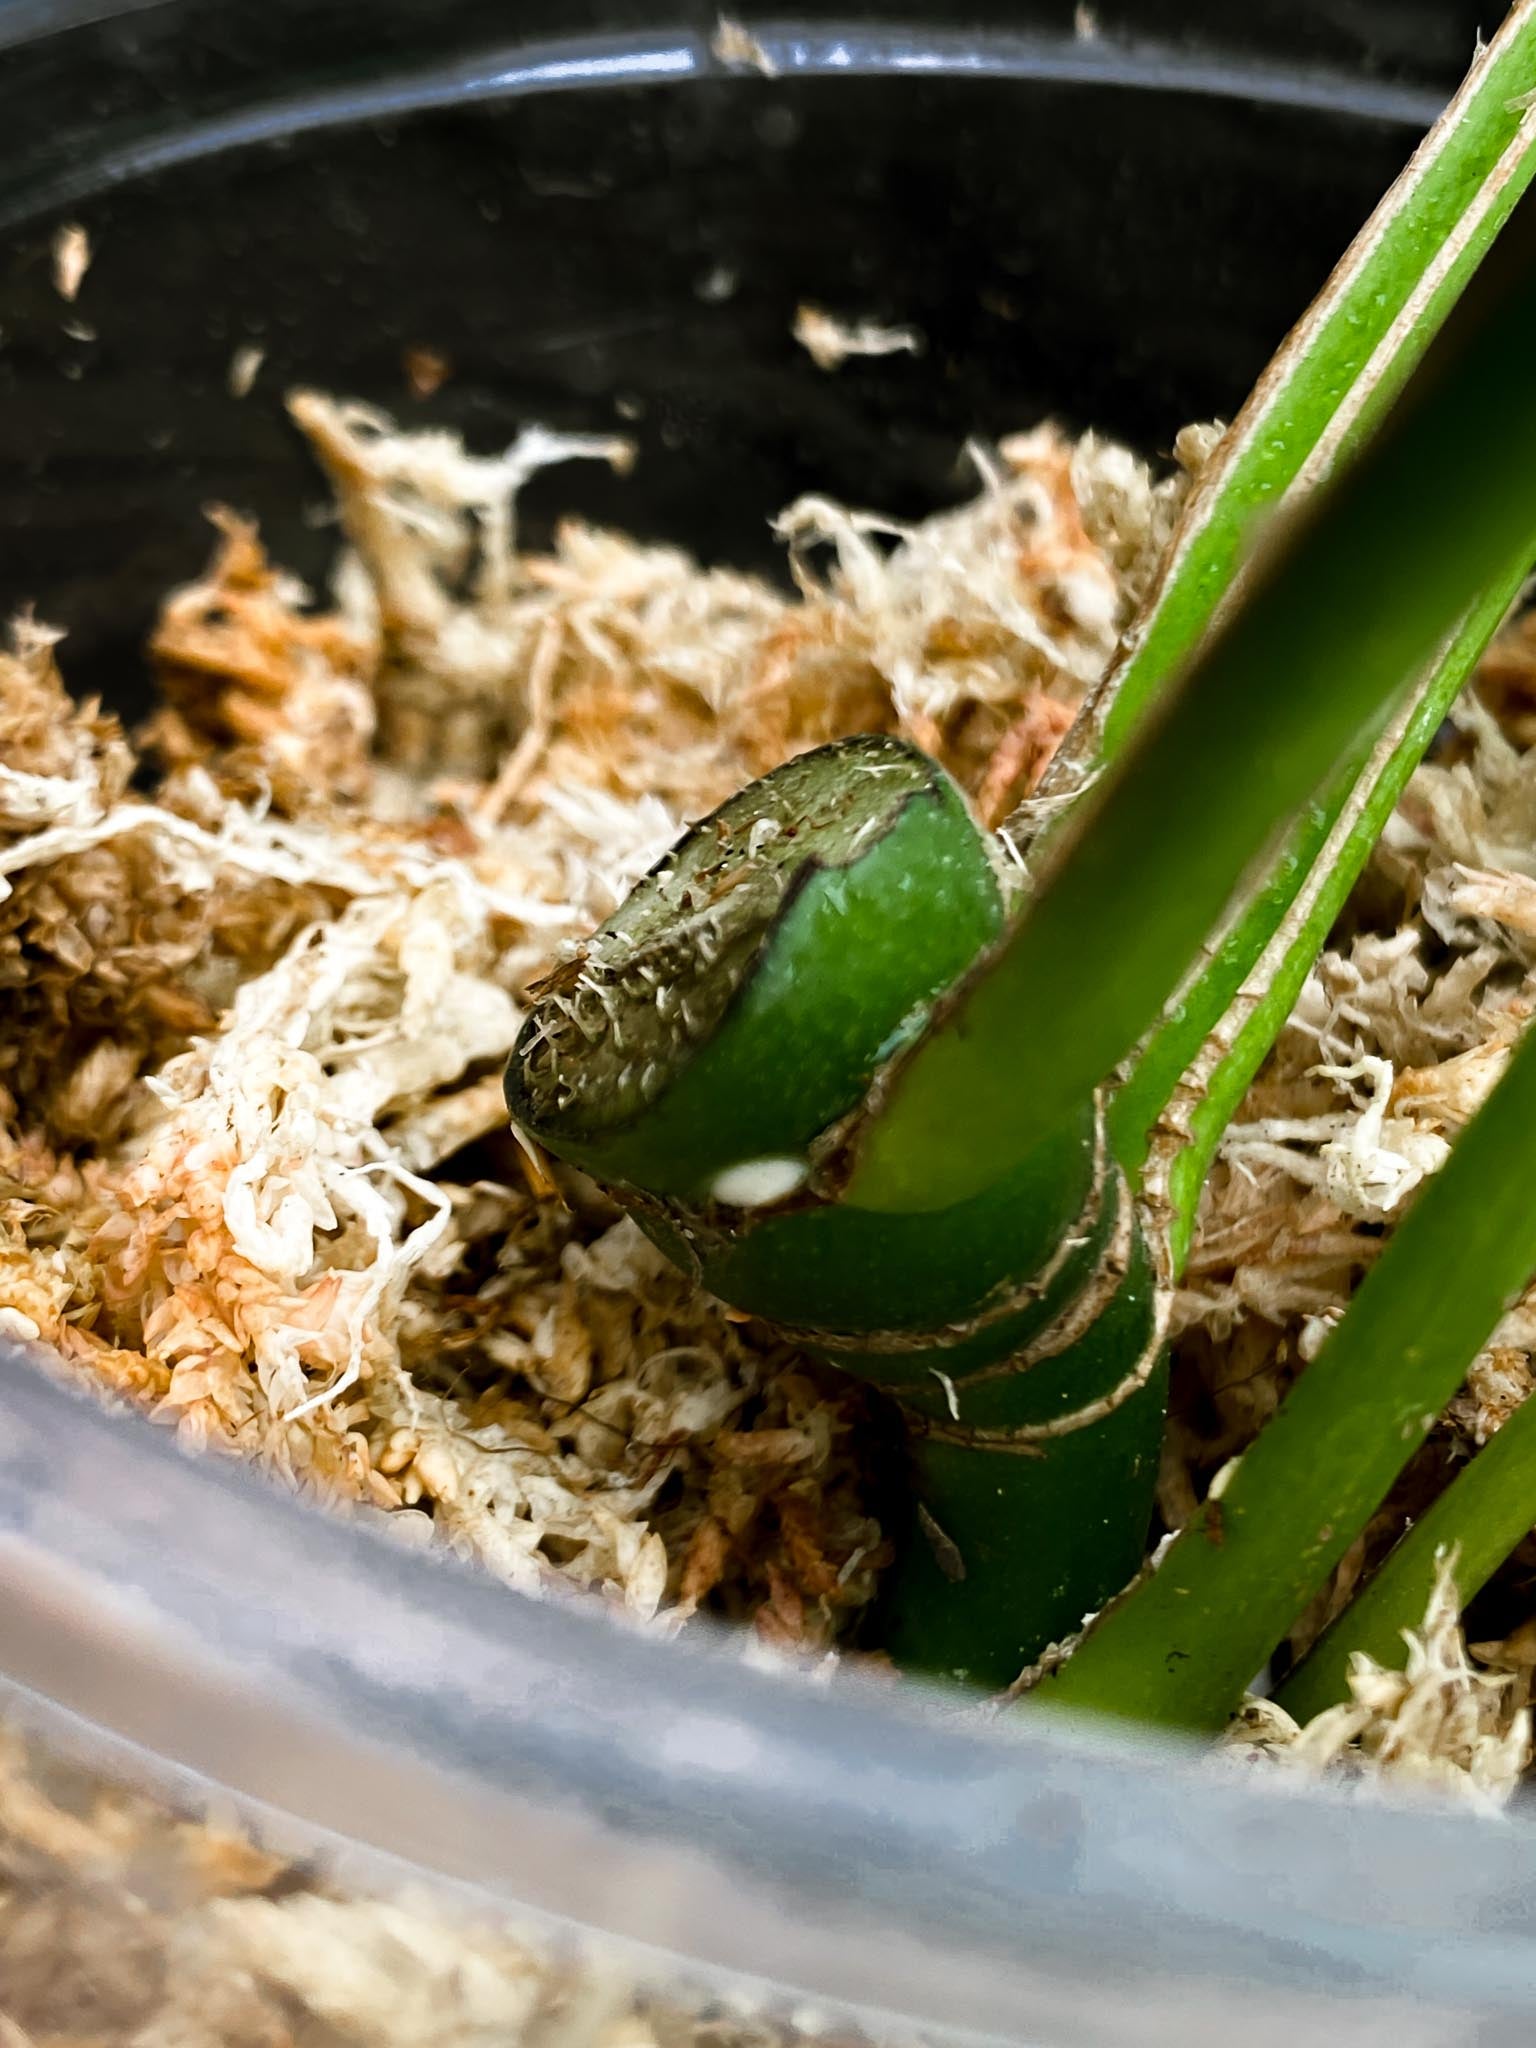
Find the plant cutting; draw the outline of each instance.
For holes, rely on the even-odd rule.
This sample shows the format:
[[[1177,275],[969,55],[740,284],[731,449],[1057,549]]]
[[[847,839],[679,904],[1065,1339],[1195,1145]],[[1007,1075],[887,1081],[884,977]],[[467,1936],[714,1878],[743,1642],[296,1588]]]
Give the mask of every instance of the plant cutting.
[[[1536,14],[1520,5],[1258,388],[1189,506],[1159,586],[1033,801],[990,842],[933,764],[891,741],[847,742],[791,761],[698,824],[543,988],[507,1072],[514,1124],[607,1187],[670,1258],[714,1293],[889,1395],[907,1431],[911,1513],[883,1597],[882,1641],[899,1660],[995,1685],[1041,1657],[1120,1591],[1145,1542],[1162,1408],[1161,1335],[1204,1169],[1391,807],[1536,559],[1536,413],[1521,371],[1536,324],[1536,229],[1529,203]],[[1114,1602],[1066,1663],[1053,1656],[1046,1697],[1171,1722],[1215,1725],[1363,1526],[1536,1260],[1517,1162],[1531,1125],[1523,1054],[1275,1424],[1150,1578]],[[1370,1639],[1417,1618],[1389,1601],[1424,1577],[1406,1568],[1383,1581]],[[1456,1229],[1470,1187],[1498,1185],[1475,1235]],[[1415,502],[1426,491],[1460,516],[1435,524]],[[1496,258],[1463,299],[1471,273],[1507,220]]]
[[[229,512],[210,573],[164,599],[150,647],[160,708],[138,735],[64,698],[47,634],[23,622],[0,672],[0,1326],[139,1401],[190,1441],[246,1455],[328,1501],[359,1505],[535,1594],[575,1585],[668,1630],[709,1611],[801,1652],[874,1648],[912,1669],[1214,1728],[1272,1649],[1284,1698],[1312,1717],[1433,1602],[1436,1670],[1461,1657],[1444,1555],[1468,1591],[1490,1569],[1488,1637],[1521,1620],[1517,1415],[1536,1344],[1536,1296],[1485,1337],[1522,1252],[1517,1224],[1476,1286],[1436,1285],[1476,1163],[1422,1190],[1508,1058],[1528,1006],[1527,624],[1499,631],[1527,562],[1520,418],[1478,410],[1491,311],[1457,310],[1529,171],[1530,18],[1518,9],[1229,429],[1186,427],[1169,474],[1103,437],[1044,426],[968,445],[975,495],[914,524],[805,495],[779,515],[793,591],[569,520],[542,550],[517,538],[518,487],[549,461],[631,459],[623,438],[529,428],[503,453],[305,389],[286,403],[329,480],[345,542],[330,598],[308,598]],[[94,320],[119,245],[65,225],[53,268]],[[815,400],[845,397],[858,373],[790,359]],[[502,1070],[522,1030],[510,1088],[527,1151],[506,1130]],[[1299,1402],[1258,1449],[1259,1424],[1294,1379]],[[1493,1743],[1512,1782],[1517,1695]],[[1436,1315],[1394,1307],[1408,1271]],[[1409,1252],[1379,1254],[1406,1209]]]

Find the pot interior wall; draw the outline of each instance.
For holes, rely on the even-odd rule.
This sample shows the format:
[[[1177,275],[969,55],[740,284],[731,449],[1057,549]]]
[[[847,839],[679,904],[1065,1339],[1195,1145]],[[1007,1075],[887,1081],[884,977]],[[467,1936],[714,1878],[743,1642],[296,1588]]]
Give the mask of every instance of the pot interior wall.
[[[314,578],[333,552],[318,478],[282,409],[285,389],[315,383],[496,447],[526,422],[631,432],[640,458],[628,479],[587,464],[546,473],[526,494],[524,534],[535,541],[567,509],[691,547],[709,559],[772,568],[771,514],[807,487],[908,516],[965,490],[964,437],[1026,426],[1047,414],[1164,452],[1184,420],[1228,413],[1410,148],[1434,87],[1275,64],[1274,27],[1261,8],[1241,61],[1005,31],[813,40],[786,76],[729,73],[697,34],[609,33],[523,49],[521,65],[456,56],[448,105],[408,112],[429,74],[241,104],[228,81],[203,91],[213,115],[122,113],[123,79],[107,68],[98,154],[0,180],[13,223],[0,249],[0,606],[28,603],[69,632],[69,676],[132,713],[144,703],[137,651],[158,596],[206,559],[210,502],[257,516],[277,556]],[[923,350],[819,371],[789,331],[798,303],[917,329]],[[93,260],[72,305],[55,291],[50,241],[63,219],[86,226]],[[406,368],[416,350],[442,358],[447,377],[430,398],[413,397]],[[230,367],[239,350],[263,352],[251,391],[231,396]],[[10,62],[0,92],[21,114],[26,67]]]

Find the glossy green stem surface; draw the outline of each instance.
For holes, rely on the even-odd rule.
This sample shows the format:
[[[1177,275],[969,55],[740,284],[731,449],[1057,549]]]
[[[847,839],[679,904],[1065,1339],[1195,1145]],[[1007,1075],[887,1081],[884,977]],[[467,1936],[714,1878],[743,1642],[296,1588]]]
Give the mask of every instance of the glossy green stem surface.
[[[1519,0],[1274,358],[1219,444],[1186,505],[1157,583],[1049,769],[1038,808],[1026,802],[1008,827],[1016,845],[1059,832],[1063,804],[1115,753],[1193,653],[1221,606],[1237,597],[1252,536],[1276,506],[1302,500],[1358,445],[1411,373],[1536,170],[1536,0]],[[1113,1117],[1118,1148],[1133,1173],[1155,1129],[1175,1270],[1186,1255],[1198,1197],[1217,1139],[1287,1014],[1314,956],[1413,767],[1515,592],[1519,573],[1488,589],[1446,650],[1422,676],[1385,749],[1368,746],[1301,811],[1284,842],[1197,958],[1116,1089]]]
[[[1536,170],[1536,116],[1528,99],[1536,80],[1536,0],[1517,0],[1472,63],[1466,79],[1265,371],[1199,482],[1151,600],[1046,778],[1050,794],[1116,755],[1171,677],[1188,660],[1237,581],[1261,515],[1319,483],[1377,424],[1445,320]],[[1494,7],[1484,28],[1494,31],[1499,8]]]
[[[1410,383],[1387,428],[1312,501],[1228,618],[1082,799],[1008,937],[969,975],[943,1031],[930,1033],[894,1073],[889,1100],[862,1150],[849,1192],[865,1206],[895,1209],[945,1205],[1036,1144],[1144,1040],[1241,884],[1353,751],[1380,733],[1393,707],[1484,593],[1526,570],[1536,556],[1536,379],[1530,371],[1536,343],[1536,218],[1529,194],[1515,211],[1492,280],[1486,270]]]
[[[1446,1165],[1425,1186],[1321,1352],[1241,1459],[1219,1499],[1204,1503],[1158,1565],[1089,1635],[1066,1667],[1040,1691],[1040,1699],[1159,1723],[1214,1729],[1223,1723],[1287,1629],[1343,1556],[1424,1439],[1508,1304],[1536,1270],[1536,1208],[1531,1161],[1536,1157],[1536,1035],[1526,1035],[1497,1089],[1460,1138]]]
[[[1138,1171],[1159,1120],[1174,1152],[1167,1176],[1168,1227],[1172,1268],[1180,1272],[1189,1254],[1202,1189],[1221,1138],[1288,1017],[1306,979],[1399,798],[1524,582],[1524,567],[1511,569],[1480,595],[1374,746],[1361,752],[1305,812],[1261,890],[1241,907],[1186,990],[1176,999],[1115,1093],[1110,1113],[1117,1149],[1130,1172]]]

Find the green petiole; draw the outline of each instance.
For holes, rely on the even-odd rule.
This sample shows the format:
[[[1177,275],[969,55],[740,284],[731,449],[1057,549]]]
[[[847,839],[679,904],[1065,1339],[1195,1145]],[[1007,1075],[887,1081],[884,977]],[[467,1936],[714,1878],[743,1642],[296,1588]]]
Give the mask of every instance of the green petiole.
[[[1323,1349],[1239,1463],[1219,1499],[1205,1502],[1156,1568],[1107,1614],[1038,1697],[1059,1704],[1195,1728],[1219,1728],[1291,1622],[1346,1551],[1428,1432],[1507,1306],[1536,1270],[1536,1204],[1531,1200],[1529,1162],[1536,1144],[1536,1035],[1526,1035],[1496,1090],[1461,1137],[1448,1162],[1425,1187]]]

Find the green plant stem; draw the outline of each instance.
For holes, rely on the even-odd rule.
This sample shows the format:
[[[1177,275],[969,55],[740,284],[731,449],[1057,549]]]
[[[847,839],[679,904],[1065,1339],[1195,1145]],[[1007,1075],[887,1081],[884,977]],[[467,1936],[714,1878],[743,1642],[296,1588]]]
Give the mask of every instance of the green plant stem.
[[[1410,690],[1474,606],[1536,555],[1536,380],[1525,374],[1536,324],[1536,274],[1508,269],[1478,311],[1459,310],[1386,431],[1296,519],[1174,685],[1156,681],[1194,647],[1239,559],[1235,525],[1187,585],[1182,650],[1170,625],[1140,670],[1158,702],[1132,717],[1123,674],[1107,727],[1114,756],[1040,860],[1024,912],[1009,920],[982,841],[951,784],[911,750],[869,739],[790,762],[690,832],[544,995],[508,1068],[508,1103],[524,1130],[603,1181],[673,1258],[715,1292],[891,1395],[906,1423],[916,1514],[888,1589],[889,1639],[909,1661],[992,1683],[1121,1585],[1144,1533],[1158,1420],[1165,1267],[1099,1123],[1101,1085],[1147,1034],[1231,902],[1256,894],[1264,904],[1212,981],[1224,1019],[1247,994],[1243,948],[1317,945],[1324,895],[1389,803],[1386,781],[1424,741],[1436,674],[1409,705]],[[1369,285],[1371,250],[1334,311],[1281,366],[1311,438],[1290,482],[1312,481],[1395,390],[1526,174],[1527,123],[1499,129],[1492,96],[1506,47],[1422,160],[1416,199],[1375,238],[1391,254],[1384,299]],[[1277,491],[1245,470],[1223,516]],[[1363,319],[1364,355],[1333,345]],[[1332,1528],[1299,1544],[1307,1571]],[[1520,241],[1536,238],[1529,201]]]
[[[1003,929],[1004,895],[993,847],[942,770],[900,742],[866,736],[787,762],[693,828],[543,993],[508,1069],[508,1108],[527,1134],[601,1180],[673,1259],[708,1288],[889,1397],[904,1424],[910,1505],[881,1594],[882,1641],[903,1663],[999,1687],[1127,1579],[1144,1551],[1162,1423],[1161,1300],[1134,1204],[1092,1096],[1044,1142],[964,1202],[921,1213],[872,1213],[844,1200],[842,1146],[895,1054],[923,1030],[957,974]]]
[[[1219,1728],[1291,1622],[1354,1541],[1428,1431],[1508,1304],[1536,1269],[1536,1212],[1530,1164],[1536,1144],[1536,1035],[1527,1035],[1494,1093],[1463,1134],[1446,1165],[1424,1188],[1318,1357],[1238,1464],[1219,1500],[1205,1502],[1154,1571],[1110,1609],[1040,1696],[1057,1703],[1196,1728]]]
[[[1239,578],[1251,526],[1273,506],[1307,493],[1353,446],[1391,401],[1536,169],[1536,113],[1523,103],[1536,83],[1536,0],[1516,6],[1271,363],[1189,500],[1157,587],[1046,776],[1044,808],[1052,820],[1087,773],[1118,752],[1137,720],[1191,653]],[[1118,1149],[1136,1171],[1154,1127],[1177,1094],[1176,1109],[1160,1146],[1175,1263],[1182,1263],[1214,1141],[1279,1027],[1309,965],[1308,948],[1321,939],[1411,769],[1499,617],[1498,593],[1491,593],[1447,655],[1420,683],[1418,707],[1389,760],[1370,748],[1302,813],[1282,849],[1199,959],[1144,1046],[1133,1054],[1112,1111]],[[1017,845],[1032,839],[1028,802],[1008,828]],[[1184,1147],[1169,1178],[1170,1135]]]
[[[1536,555],[1536,379],[1529,374],[1536,315],[1536,218],[1527,199],[1510,222],[1515,249],[1474,309],[1464,302],[1385,431],[1321,494],[1238,608],[1084,799],[1008,937],[969,977],[943,1019],[896,1069],[880,1117],[863,1137],[849,1198],[869,1208],[922,1209],[963,1199],[1007,1161],[1024,1155],[1144,1037],[1244,875],[1364,735],[1378,735],[1394,700],[1484,591],[1523,573]],[[1456,508],[1452,519],[1426,517],[1426,506]]]
[[[1143,713],[1192,653],[1238,578],[1256,517],[1321,480],[1375,425],[1438,330],[1536,169],[1536,115],[1525,102],[1536,82],[1536,0],[1519,0],[1287,340],[1234,421],[1189,503],[1153,596],[1080,722],[1058,753],[1043,790],[1049,799],[1118,754]]]
[[[1527,1399],[1402,1537],[1352,1601],[1295,1668],[1276,1695],[1278,1703],[1301,1722],[1348,1696],[1348,1669],[1354,1653],[1364,1652],[1385,1668],[1400,1668],[1405,1659],[1404,1630],[1416,1624],[1426,1609],[1440,1553],[1456,1552],[1455,1579],[1462,1604],[1470,1600],[1536,1524],[1536,1400]]]
[[[1173,1269],[1179,1272],[1188,1256],[1201,1190],[1223,1132],[1285,1022],[1330,931],[1410,777],[1520,590],[1525,571],[1512,569],[1479,598],[1365,757],[1341,776],[1342,793],[1331,792],[1305,812],[1265,890],[1245,904],[1215,953],[1170,1007],[1111,1105],[1111,1126],[1127,1170],[1138,1170],[1158,1117],[1166,1117],[1159,1136],[1165,1157],[1167,1224]]]

